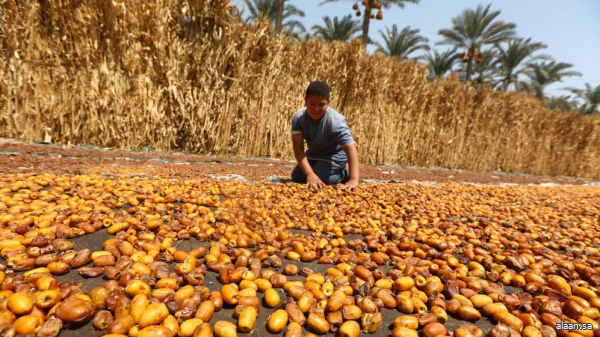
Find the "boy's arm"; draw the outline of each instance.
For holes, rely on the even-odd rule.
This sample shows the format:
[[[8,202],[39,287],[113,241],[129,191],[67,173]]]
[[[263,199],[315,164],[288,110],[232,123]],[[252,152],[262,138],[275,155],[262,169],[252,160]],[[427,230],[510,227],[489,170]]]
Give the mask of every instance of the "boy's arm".
[[[298,165],[307,177],[307,182],[308,186],[314,185],[319,188],[326,186],[321,180],[314,172],[309,164],[304,152],[304,139],[302,134],[293,134],[292,137],[292,141],[294,154]]]
[[[343,185],[344,188],[352,188],[358,186],[359,182],[359,157],[357,147],[355,143],[351,144],[343,147],[343,149],[346,153],[348,158],[349,172],[349,181]]]

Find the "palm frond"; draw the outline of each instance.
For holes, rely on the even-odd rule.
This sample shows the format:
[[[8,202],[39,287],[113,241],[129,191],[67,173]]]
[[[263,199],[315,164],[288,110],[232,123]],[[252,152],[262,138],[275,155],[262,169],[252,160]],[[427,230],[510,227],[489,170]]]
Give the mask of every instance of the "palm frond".
[[[528,70],[528,66],[536,61],[549,59],[550,57],[546,55],[533,55],[538,51],[548,47],[540,42],[531,42],[531,38],[526,39],[522,38],[518,38],[508,42],[505,47],[498,43],[495,44],[495,48],[498,54],[498,73],[502,78],[503,88],[506,92],[512,86],[517,87],[517,82],[521,81],[519,77],[526,74]]]
[[[552,61],[548,62],[545,61],[540,63],[536,63],[528,65],[526,73],[530,80],[523,88],[535,94],[539,98],[543,100],[545,98],[544,93],[544,89],[549,85],[556,82],[562,82],[563,77],[581,76],[580,72],[568,70],[567,69],[572,68],[573,64]]]
[[[420,35],[418,29],[411,29],[411,27],[405,27],[402,31],[398,32],[398,27],[394,24],[391,30],[387,27],[385,33],[380,30],[379,32],[385,44],[376,43],[380,51],[389,56],[394,56],[400,59],[408,59],[411,54],[419,50],[430,50],[430,47],[426,44],[430,41],[428,39]]]
[[[574,88],[565,88],[565,90],[568,90],[575,94],[577,98],[581,100],[582,104],[577,108],[584,114],[600,113],[600,84],[594,88],[590,83],[586,83],[584,89]]]
[[[469,9],[464,10],[459,16],[452,18],[452,29],[442,29],[437,33],[444,38],[436,44],[452,45],[458,48],[469,50],[480,50],[483,46],[497,43],[509,40],[515,35],[515,24],[498,21],[493,21],[500,15],[501,11],[490,11],[491,4],[484,8],[480,5],[475,10]]]
[[[327,16],[323,18],[325,26],[316,25],[311,28],[315,32],[315,36],[319,37],[328,41],[333,41],[337,40],[342,41],[347,41],[351,39],[356,32],[360,31],[360,25],[358,21],[353,20],[351,15],[347,15],[340,20],[336,17],[332,20],[331,18]]]
[[[276,19],[277,11],[276,4],[277,0],[244,0],[245,3],[249,11],[249,16],[246,22],[251,22],[256,21],[262,18],[268,18],[274,24]],[[297,20],[288,20],[293,17],[304,17],[305,13],[293,5],[287,3],[284,5],[283,20],[284,20],[283,25],[284,31],[289,35],[294,36],[296,29],[300,33],[304,33],[306,30],[303,24]]]
[[[365,45],[371,44],[372,40],[369,35],[369,30],[372,12],[370,16],[366,11],[367,8],[374,8],[375,1],[377,1],[381,6],[381,8],[388,9],[393,6],[397,6],[403,9],[406,3],[411,3],[418,4],[421,0],[367,0],[363,4],[365,11],[363,11],[363,27],[362,38]],[[325,0],[319,3],[320,6],[330,3],[342,1],[351,2],[357,2],[357,0]]]
[[[436,50],[426,56],[427,63],[429,64],[429,71],[430,79],[432,80],[436,78],[443,77],[446,73],[451,72],[459,55],[456,48],[440,53]]]

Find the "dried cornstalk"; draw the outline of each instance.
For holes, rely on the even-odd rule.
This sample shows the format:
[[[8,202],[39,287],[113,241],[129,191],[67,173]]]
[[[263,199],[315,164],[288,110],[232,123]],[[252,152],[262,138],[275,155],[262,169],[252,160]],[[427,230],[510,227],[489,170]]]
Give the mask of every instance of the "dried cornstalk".
[[[297,42],[282,36],[271,37],[270,25],[264,22],[253,25],[244,24],[227,0],[123,1],[64,0],[60,1],[6,0],[0,6],[0,136],[32,141],[41,140],[47,127],[51,129],[53,141],[65,144],[83,143],[128,149],[140,149],[148,143],[156,150],[271,157],[292,159],[289,131],[292,113],[302,105],[305,87],[313,79],[328,81],[333,89],[333,106],[347,116],[364,163],[397,163],[422,166],[439,166],[488,171],[497,170],[549,175],[600,177],[600,117],[547,110],[537,99],[515,93],[491,92],[488,88],[477,91],[454,76],[429,83],[425,67],[414,63],[402,63],[381,55],[366,55],[360,42],[330,44],[321,41]]]

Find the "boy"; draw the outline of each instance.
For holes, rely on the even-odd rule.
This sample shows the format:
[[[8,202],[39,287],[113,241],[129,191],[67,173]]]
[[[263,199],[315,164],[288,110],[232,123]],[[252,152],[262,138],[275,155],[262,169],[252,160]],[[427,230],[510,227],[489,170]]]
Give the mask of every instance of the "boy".
[[[310,83],[306,91],[305,100],[306,107],[297,111],[294,115],[291,129],[294,154],[298,164],[292,172],[292,181],[298,183],[308,183],[308,187],[315,187],[320,188],[326,185],[344,183],[343,188],[355,188],[359,182],[359,161],[357,148],[347,124],[345,117],[333,109],[329,107],[330,99],[330,88],[325,82],[315,81]],[[306,138],[308,149],[304,154],[304,142]],[[345,167],[348,163],[349,170]]]

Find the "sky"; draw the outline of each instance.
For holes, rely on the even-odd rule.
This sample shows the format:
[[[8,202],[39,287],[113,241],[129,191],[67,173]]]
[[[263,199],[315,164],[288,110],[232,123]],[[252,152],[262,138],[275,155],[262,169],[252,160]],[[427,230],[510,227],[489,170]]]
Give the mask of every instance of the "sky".
[[[372,20],[369,34],[372,39],[382,42],[379,31],[396,24],[400,30],[407,26],[419,29],[421,35],[429,39],[429,45],[441,51],[448,48],[447,46],[435,46],[434,43],[441,40],[438,30],[451,27],[451,18],[461,14],[463,10],[470,8],[475,9],[479,5],[486,6],[490,3],[492,11],[501,10],[499,20],[516,24],[516,32],[519,37],[530,38],[535,42],[544,42],[548,47],[542,53],[551,55],[556,61],[573,64],[572,70],[582,72],[582,77],[567,77],[562,82],[552,85],[546,93],[550,95],[568,95],[569,91],[560,90],[566,87],[584,88],[585,83],[589,83],[594,87],[600,85],[600,0],[496,0],[492,1],[470,0],[421,0],[419,4],[407,3],[403,9],[395,6],[383,12],[384,17],[382,21]],[[305,18],[296,17],[308,30],[315,25],[323,25],[323,16],[342,17],[351,14],[357,20],[352,9],[353,1],[344,0],[319,6],[322,0],[289,0],[285,2],[293,5],[305,12]],[[230,0],[232,4],[244,9],[243,0]],[[368,50],[373,51],[372,45]]]

